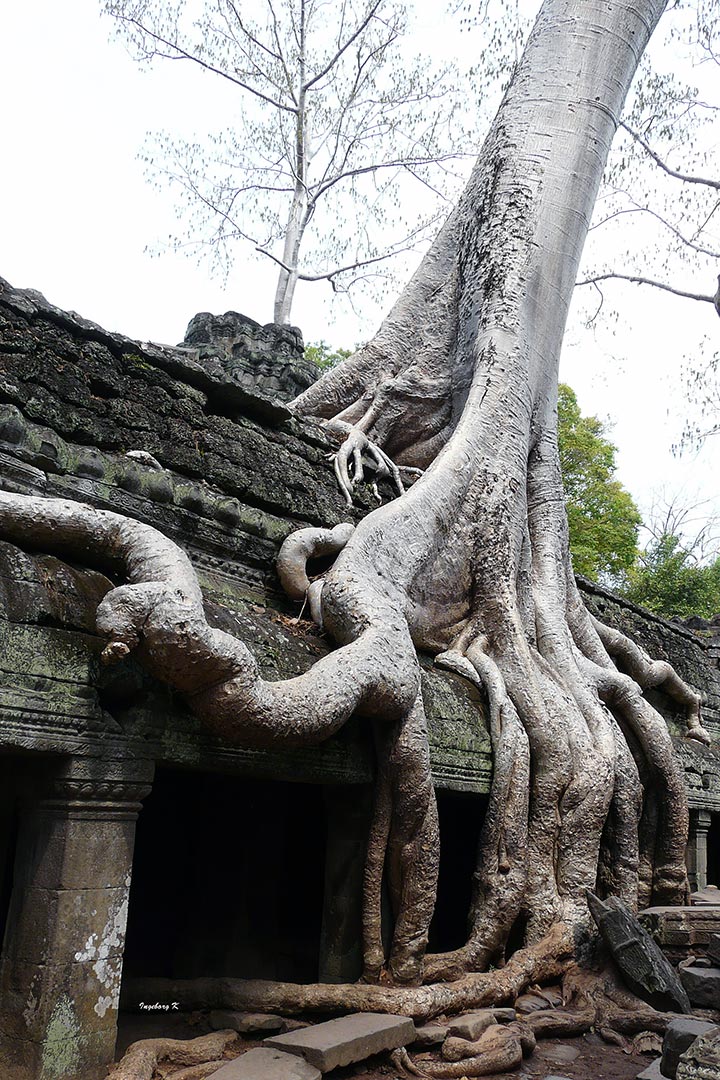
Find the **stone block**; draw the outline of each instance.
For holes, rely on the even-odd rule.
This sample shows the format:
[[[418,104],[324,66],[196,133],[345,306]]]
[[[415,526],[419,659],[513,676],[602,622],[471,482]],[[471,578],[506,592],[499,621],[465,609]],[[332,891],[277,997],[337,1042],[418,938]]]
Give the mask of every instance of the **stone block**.
[[[666,1080],[660,1068],[661,1062],[661,1058],[657,1058],[646,1068],[641,1072],[637,1074],[637,1080]]]
[[[677,963],[691,953],[698,955],[705,954],[711,937],[715,934],[720,935],[720,907],[707,905],[689,907],[667,906],[655,906],[640,912],[638,917],[641,923],[650,933],[673,963]]]
[[[55,1031],[50,1030],[40,1043],[3,1037],[0,1041],[0,1076],[5,1080],[35,1080],[39,1077],[57,1077],[61,1080],[98,1080],[106,1075],[108,1067],[114,1059],[115,1032],[99,1032],[81,1036],[75,1030],[62,1028]]]
[[[7,959],[35,964],[88,961],[122,956],[127,915],[128,887],[124,885],[117,888],[73,890],[58,890],[31,888],[24,892],[16,917],[16,928],[8,943],[5,954]]]
[[[77,890],[124,886],[132,860],[135,832],[135,820],[104,820],[97,814],[69,813],[65,816],[47,814],[38,816],[37,829],[35,840],[36,861],[32,876],[32,884],[38,888]]]
[[[720,1075],[720,1029],[716,1028],[715,1032],[709,1032],[699,1036],[680,1057],[676,1075],[677,1080],[716,1080]]]
[[[416,1028],[416,1035],[413,1046],[417,1048],[427,1048],[439,1045],[444,1041],[448,1033],[448,1025],[444,1024],[431,1022]]]
[[[270,1048],[257,1048],[248,1051],[223,1065],[219,1070],[211,1074],[210,1080],[321,1080],[321,1072],[301,1057]]]
[[[489,1027],[497,1023],[493,1010],[488,1008],[477,1010],[455,1017],[447,1026],[448,1034],[474,1042],[478,1040],[483,1032]]]
[[[707,947],[707,956],[719,966],[720,966],[720,933],[715,933],[710,935]]]
[[[699,1007],[713,1009],[720,1009],[720,967],[703,967],[692,965],[680,969],[680,977],[684,988],[692,1004]]]
[[[688,1018],[673,1020],[667,1027],[663,1042],[663,1049],[661,1063],[661,1070],[664,1076],[674,1080],[680,1056],[692,1043],[700,1035],[712,1030],[716,1029],[716,1025],[700,1020]]]
[[[493,1015],[498,1023],[507,1023],[514,1022],[517,1018],[517,1014],[515,1009],[510,1007],[494,1007],[492,1010]]]
[[[413,1043],[415,1039],[415,1027],[412,1020],[407,1017],[372,1013],[357,1013],[286,1034],[272,1037],[264,1041],[266,1046],[300,1056],[324,1073],[336,1068],[362,1061],[373,1055]]]
[[[286,1023],[283,1017],[269,1014],[240,1012],[225,1010],[215,1010],[210,1013],[209,1021],[211,1026],[216,1030],[234,1030],[241,1034],[263,1033],[269,1034],[282,1032],[286,1030]]]
[[[7,1037],[40,1042],[56,1021],[59,1026],[75,1028],[84,1035],[108,1031],[114,1044],[122,965],[122,957],[116,957],[91,963],[72,963],[45,965],[3,962],[0,968],[0,1032]],[[59,1019],[67,1015],[72,1017],[72,1022]]]
[[[532,992],[528,992],[518,996],[515,1003],[516,1013],[520,1016],[525,1016],[537,1011],[543,1011],[553,1008],[548,1000],[540,995]]]

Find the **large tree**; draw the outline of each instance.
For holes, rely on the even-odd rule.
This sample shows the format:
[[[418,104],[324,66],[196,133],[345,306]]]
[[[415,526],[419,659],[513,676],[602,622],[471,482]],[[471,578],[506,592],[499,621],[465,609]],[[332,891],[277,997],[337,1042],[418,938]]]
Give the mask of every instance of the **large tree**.
[[[190,563],[176,546],[146,525],[74,503],[0,494],[1,535],[34,546],[124,558],[128,582],[108,594],[97,612],[108,661],[134,650],[150,672],[182,690],[205,722],[226,738],[254,746],[309,745],[329,737],[355,713],[369,718],[376,734],[378,776],[364,887],[364,982],[355,986],[222,985],[233,1001],[279,1008],[377,1008],[423,1015],[509,996],[531,981],[559,974],[589,935],[587,889],[616,894],[630,905],[681,902],[686,891],[685,850],[688,815],[683,776],[666,725],[643,696],[643,687],[663,685],[687,712],[688,734],[702,738],[698,697],[665,663],[654,663],[628,639],[589,616],[572,574],[557,442],[557,368],[567,311],[602,170],[633,73],[666,0],[545,0],[463,196],[374,339],[295,401],[296,414],[321,417],[341,443],[335,467],[349,497],[365,463],[403,485],[402,467],[424,471],[401,497],[377,509],[356,526],[290,536],[281,554],[280,572],[292,596],[310,590],[311,607],[338,646],[297,679],[266,683],[245,644],[205,623],[199,587]],[[438,872],[438,831],[418,661],[419,648],[479,685],[486,695],[494,755],[492,790],[482,833],[467,943],[450,955],[425,955]],[[382,945],[380,893],[384,872],[390,885],[395,918],[389,954]],[[325,578],[309,586],[304,565],[314,550],[339,552]],[[511,930],[518,925],[527,947],[499,969]]]

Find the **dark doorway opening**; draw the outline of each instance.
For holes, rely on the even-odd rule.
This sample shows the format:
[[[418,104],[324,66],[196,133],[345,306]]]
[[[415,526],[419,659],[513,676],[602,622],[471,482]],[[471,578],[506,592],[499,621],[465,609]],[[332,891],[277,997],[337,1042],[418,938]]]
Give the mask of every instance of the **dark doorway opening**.
[[[711,822],[707,837],[707,884],[714,885],[720,887],[720,813],[715,812],[710,814]]]
[[[326,829],[321,787],[312,785],[252,780],[231,776],[160,769],[140,816],[137,829],[123,975],[180,977],[219,976],[314,981],[318,976]]]
[[[0,946],[4,939],[12,892],[19,826],[18,795],[18,783],[22,766],[17,758],[3,755],[0,759]]]
[[[431,952],[442,952],[460,947],[466,943],[468,926],[467,919],[472,893],[473,874],[476,868],[479,839],[487,803],[486,797],[477,794],[448,791],[436,791],[440,833],[440,867],[437,902],[430,930],[429,948]]]

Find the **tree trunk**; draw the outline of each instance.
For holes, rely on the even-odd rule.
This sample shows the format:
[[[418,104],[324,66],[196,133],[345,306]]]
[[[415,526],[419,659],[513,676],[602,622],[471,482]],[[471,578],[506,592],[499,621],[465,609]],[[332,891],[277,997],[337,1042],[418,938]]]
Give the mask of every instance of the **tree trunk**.
[[[158,533],[117,516],[64,503],[0,494],[1,534],[47,548],[87,542],[126,561],[129,583],[107,595],[97,614],[110,659],[135,647],[149,670],[187,692],[194,708],[213,730],[249,745],[309,744],[330,736],[353,712],[374,718],[380,771],[364,884],[365,981],[401,984],[454,979],[502,960],[510,929],[521,917],[528,946],[521,977],[531,980],[553,963],[546,953],[590,933],[586,889],[609,888],[629,902],[681,902],[686,887],[684,853],[688,817],[682,775],[663,721],[642,697],[642,686],[663,682],[687,710],[690,733],[700,738],[697,695],[668,669],[661,671],[620,635],[611,635],[587,615],[572,576],[557,445],[557,368],[567,310],[604,163],[630,80],[666,0],[546,0],[461,202],[373,342],[296,400],[296,411],[329,418],[329,430],[349,435],[338,457],[347,474],[372,444],[425,473],[405,495],[362,520],[321,584],[312,585],[312,603],[339,647],[304,675],[281,684],[263,682],[245,645],[205,624],[197,584],[187,560]],[[476,682],[488,697],[495,765],[466,946],[447,956],[424,957],[437,879],[438,834],[416,647]],[[385,872],[396,912],[392,946],[386,958],[381,936],[380,885]],[[389,998],[384,984],[353,997],[366,1003]],[[325,988],[321,1001],[342,1003],[343,988]],[[641,775],[659,796],[642,801]],[[654,830],[643,826],[643,814],[657,814]],[[297,1002],[313,998],[306,988],[298,988]]]

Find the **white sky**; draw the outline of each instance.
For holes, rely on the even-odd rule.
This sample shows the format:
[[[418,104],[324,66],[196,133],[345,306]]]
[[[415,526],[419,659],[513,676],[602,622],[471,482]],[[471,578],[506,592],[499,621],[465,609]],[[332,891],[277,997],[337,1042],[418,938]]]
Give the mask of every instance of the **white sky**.
[[[149,73],[142,72],[118,43],[109,43],[110,23],[98,17],[99,0],[25,0],[0,6],[0,90],[2,105],[3,166],[0,175],[0,274],[17,287],[38,288],[52,302],[131,337],[174,343],[182,339],[187,322],[197,311],[239,310],[263,323],[271,319],[274,273],[269,262],[259,257],[239,259],[227,283],[210,279],[206,268],[171,252],[155,258],[145,252],[176,227],[170,198],[149,186],[137,156],[148,131],[177,128],[187,135],[221,127],[231,108],[227,88],[195,74],[190,66],[166,64]],[[682,357],[699,357],[705,335],[720,349],[720,322],[710,305],[695,304],[645,289],[610,285],[605,294],[622,312],[620,322],[590,335],[574,321],[568,333],[561,375],[577,391],[583,411],[613,420],[612,438],[618,446],[619,477],[644,509],[662,488],[672,495],[684,488],[688,502],[706,498],[720,514],[720,435],[709,441],[698,457],[673,458],[670,448],[680,435],[687,406],[682,393]],[[324,340],[348,347],[368,336],[382,313],[379,308],[366,307],[363,318],[335,304],[327,284],[299,287],[293,314],[308,341]],[[451,54],[461,47],[450,35],[452,20],[438,6],[438,25],[427,27],[417,43],[443,41]],[[712,293],[715,280],[693,279],[692,266],[684,270],[689,287]],[[477,48],[477,39],[466,33],[463,47]]]

